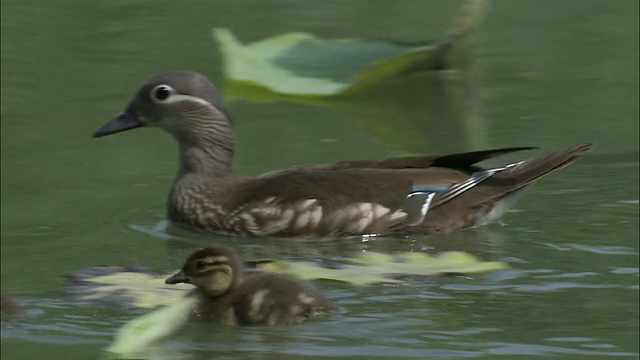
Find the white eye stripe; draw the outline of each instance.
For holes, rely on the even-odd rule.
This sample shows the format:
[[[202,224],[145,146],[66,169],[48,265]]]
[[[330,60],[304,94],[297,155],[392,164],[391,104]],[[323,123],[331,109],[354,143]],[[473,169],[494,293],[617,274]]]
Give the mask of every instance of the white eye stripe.
[[[172,104],[177,103],[183,101],[188,101],[197,103],[208,106],[211,106],[211,104],[205,100],[202,99],[197,97],[188,95],[180,94],[171,94],[168,98],[161,102],[164,104]]]
[[[159,104],[172,104],[183,101],[189,101],[199,103],[199,104],[211,106],[210,103],[198,97],[189,95],[181,94],[177,94],[174,88],[170,86],[165,84],[161,84],[153,88],[150,92],[150,98],[155,102]]]

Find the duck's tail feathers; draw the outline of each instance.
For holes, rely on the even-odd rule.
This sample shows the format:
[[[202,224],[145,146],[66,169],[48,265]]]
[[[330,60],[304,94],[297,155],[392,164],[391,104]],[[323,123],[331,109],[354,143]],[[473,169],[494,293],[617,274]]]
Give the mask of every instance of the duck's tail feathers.
[[[551,172],[566,167],[575,161],[593,148],[593,144],[589,143],[585,143],[564,150],[547,153],[527,159],[515,164],[506,171],[502,171],[495,174],[491,179],[497,186],[503,181],[507,187],[507,192],[515,191],[530,184],[545,175]]]
[[[592,148],[592,144],[583,144],[568,149],[544,154],[505,165],[501,167],[488,168],[475,172],[465,181],[441,190],[433,190],[437,195],[433,202],[432,207],[440,206],[464,194],[467,202],[474,204],[480,204],[489,201],[496,201],[520,189],[524,188],[548,173],[566,166],[572,163]]]

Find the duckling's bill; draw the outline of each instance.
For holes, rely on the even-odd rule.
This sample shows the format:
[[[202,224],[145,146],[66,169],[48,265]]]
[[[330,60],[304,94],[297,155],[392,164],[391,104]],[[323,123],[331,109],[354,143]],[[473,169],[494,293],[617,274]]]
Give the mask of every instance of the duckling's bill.
[[[165,280],[165,284],[171,284],[186,283],[190,283],[190,280],[183,270],[180,270],[180,271],[174,274]]]

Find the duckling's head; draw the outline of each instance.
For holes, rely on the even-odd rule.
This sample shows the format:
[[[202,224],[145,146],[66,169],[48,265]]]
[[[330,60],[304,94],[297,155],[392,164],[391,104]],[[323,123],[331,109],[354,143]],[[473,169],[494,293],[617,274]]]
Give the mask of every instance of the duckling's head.
[[[95,131],[94,137],[100,137],[144,126],[157,127],[166,131],[177,137],[180,142],[197,139],[200,134],[206,133],[210,130],[218,131],[230,128],[230,121],[227,110],[217,89],[208,80],[205,76],[199,73],[190,71],[176,71],[159,74],[149,79],[138,90],[123,112],[102,127]]]
[[[228,249],[215,247],[211,247],[201,249],[192,254],[185,262],[181,270],[165,280],[165,284],[190,283],[211,297],[219,296],[225,293],[235,284],[242,266],[241,261],[234,251]]]

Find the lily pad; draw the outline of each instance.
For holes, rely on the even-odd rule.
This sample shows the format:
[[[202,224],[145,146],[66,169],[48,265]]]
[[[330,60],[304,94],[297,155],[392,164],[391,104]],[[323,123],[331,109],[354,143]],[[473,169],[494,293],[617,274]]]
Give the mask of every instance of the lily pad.
[[[154,308],[173,303],[184,296],[187,291],[193,288],[191,285],[185,284],[168,285],[163,282],[172,273],[157,273],[140,266],[101,266],[82,269],[68,277],[74,285],[68,290],[78,302],[89,302],[98,300],[115,302],[123,305],[141,308]]]
[[[396,147],[404,154],[432,152],[455,152],[484,146],[478,113],[478,98],[473,75],[469,63],[465,40],[483,13],[487,0],[466,0],[448,33],[438,38],[417,43],[405,43],[393,41],[360,39],[322,39],[310,33],[285,33],[244,45],[228,28],[213,28],[213,35],[219,46],[225,80],[224,91],[227,99],[239,98],[251,101],[265,102],[282,100],[312,105],[336,108],[351,117],[362,131],[384,144]]]
[[[113,342],[107,350],[110,354],[121,355],[116,358],[147,358],[144,354],[148,352],[149,347],[161,340],[173,334],[183,326],[188,320],[193,308],[197,303],[198,299],[197,296],[189,296],[187,295],[180,298],[171,304],[137,318],[121,327],[116,334]]]
[[[504,269],[508,266],[502,262],[485,262],[465,252],[444,252],[437,255],[432,255],[420,252],[405,252],[392,255],[374,252],[363,252],[341,264],[326,266],[318,262],[297,260],[260,260],[247,262],[248,271],[266,271],[281,272],[302,280],[332,280],[360,286],[382,283],[392,283],[399,282],[403,276],[433,276],[450,273],[461,274],[469,274]],[[157,273],[141,267],[99,267],[83,269],[70,276],[73,285],[70,290],[78,301],[109,300],[129,306],[144,308],[152,308],[173,303],[184,296],[185,292],[193,287],[187,284],[165,285],[164,280],[173,273]]]
[[[101,267],[82,270],[72,276],[78,294],[77,287],[85,286],[84,299],[96,299],[109,297],[112,292],[129,294],[131,305],[142,307],[166,306],[128,322],[118,331],[112,344],[108,349],[109,353],[120,358],[136,358],[140,355],[154,350],[153,345],[177,332],[188,320],[198,297],[187,294],[186,289],[173,285],[177,291],[167,292],[163,281],[170,273],[163,274],[150,272],[140,268]],[[452,251],[434,255],[418,252],[404,252],[393,255],[374,252],[362,252],[338,266],[327,267],[315,262],[307,261],[284,261],[262,260],[250,261],[245,264],[251,268],[246,271],[267,271],[282,272],[301,279],[323,279],[343,282],[355,285],[367,285],[377,283],[392,283],[401,281],[398,277],[419,275],[424,276],[448,273],[467,274],[508,268],[504,262],[483,262],[469,253]]]
[[[407,74],[449,68],[452,60],[449,56],[454,48],[477,22],[486,2],[485,0],[467,0],[448,34],[440,39],[414,44],[397,42],[356,39],[323,40],[309,33],[286,33],[245,45],[238,40],[228,28],[213,28],[213,36],[219,45],[223,61],[223,72],[227,81],[227,91],[256,100],[270,100],[276,98],[286,98],[311,103],[322,102],[324,98],[352,95],[364,89]]]
[[[390,283],[402,281],[398,277],[407,276],[432,276],[451,273],[460,274],[469,274],[504,269],[508,266],[501,262],[483,262],[472,255],[464,252],[445,252],[434,256],[420,252],[405,252],[394,255],[375,252],[362,252],[357,256],[348,260],[349,263],[336,268],[329,268],[310,262],[277,262],[261,264],[260,269],[285,272],[300,279],[309,280],[316,280],[320,279],[338,281],[360,286],[381,283]]]

